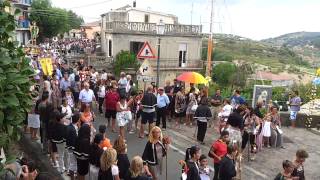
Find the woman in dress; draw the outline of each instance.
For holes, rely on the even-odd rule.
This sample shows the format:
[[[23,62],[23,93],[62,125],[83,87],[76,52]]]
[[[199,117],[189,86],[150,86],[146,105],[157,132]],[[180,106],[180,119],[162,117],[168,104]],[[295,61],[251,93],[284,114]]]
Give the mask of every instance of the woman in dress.
[[[98,180],[120,180],[119,173],[119,169],[117,165],[117,153],[115,149],[111,148],[105,150],[102,155],[100,161],[100,168],[98,178]]]
[[[128,103],[127,105],[126,97],[124,96],[122,96],[116,106],[117,114],[116,113],[116,118],[118,125],[120,129],[119,134],[120,136],[125,137],[125,130],[124,126],[128,123],[129,118],[127,117],[131,115],[130,108],[128,108]]]
[[[186,105],[185,91],[183,87],[181,87],[181,88],[176,95],[175,100],[175,107],[176,119],[177,117],[175,126],[176,128],[180,127],[180,124],[185,113]]]
[[[161,130],[158,126],[156,126],[151,129],[149,136],[149,139],[146,145],[143,153],[142,158],[146,164],[144,167],[146,171],[147,174],[153,177],[153,180],[158,180],[160,175],[162,174],[162,165],[163,159],[166,155],[167,151],[167,147],[162,142],[163,138]]]
[[[283,145],[283,138],[282,134],[281,125],[280,115],[279,115],[277,107],[273,106],[270,108],[271,124],[271,146],[284,148]]]
[[[192,146],[192,147],[187,149],[186,154],[185,161],[188,168],[187,175],[187,179],[185,180],[201,180],[200,177],[199,160],[201,155],[201,151],[200,147],[196,146]]]
[[[193,107],[197,105],[197,100],[195,94],[195,90],[196,89],[192,88],[189,93],[189,101],[186,112],[186,125],[188,126],[192,126],[193,118],[196,109],[193,109]]]

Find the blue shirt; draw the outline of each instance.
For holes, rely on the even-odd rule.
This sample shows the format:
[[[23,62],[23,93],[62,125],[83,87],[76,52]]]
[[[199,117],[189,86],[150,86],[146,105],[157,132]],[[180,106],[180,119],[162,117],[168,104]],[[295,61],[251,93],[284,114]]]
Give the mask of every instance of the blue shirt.
[[[56,69],[56,74],[58,78],[59,81],[62,77],[62,74],[60,70],[61,69]]]
[[[170,101],[167,95],[165,94],[162,95],[158,94],[157,99],[157,107],[160,108],[167,107],[165,106],[169,105]]]
[[[64,79],[63,78],[60,82],[60,89],[66,91],[67,88],[71,87],[71,85],[70,81],[67,80],[67,81]]]
[[[245,102],[246,102],[244,98],[240,96],[232,96],[231,99],[231,106],[232,104],[233,108],[236,108],[240,105],[245,104]]]

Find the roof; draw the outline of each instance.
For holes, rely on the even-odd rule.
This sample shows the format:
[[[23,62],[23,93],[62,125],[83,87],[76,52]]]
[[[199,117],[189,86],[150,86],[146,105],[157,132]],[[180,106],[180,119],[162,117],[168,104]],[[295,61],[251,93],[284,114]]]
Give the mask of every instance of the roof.
[[[90,22],[80,25],[83,27],[89,27],[100,26],[100,21],[93,21],[95,22]]]
[[[121,7],[114,10],[110,10],[109,12],[122,12],[137,11],[153,14],[155,14],[165,16],[177,18],[177,16],[175,15],[161,12],[149,10],[147,9],[141,9],[133,7],[129,5],[127,5],[122,7]],[[101,15],[102,16],[103,16],[107,14],[108,12]]]
[[[253,74],[252,77],[253,78],[257,80],[263,80],[280,81],[287,81],[294,80],[293,78],[286,74],[274,74],[270,72],[264,71],[257,71],[256,74]]]

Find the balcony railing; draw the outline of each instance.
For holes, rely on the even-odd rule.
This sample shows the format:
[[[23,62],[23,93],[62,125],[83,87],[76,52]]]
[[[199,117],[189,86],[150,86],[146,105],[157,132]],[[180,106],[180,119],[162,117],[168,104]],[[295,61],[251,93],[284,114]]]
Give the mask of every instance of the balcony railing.
[[[10,1],[17,5],[20,5],[31,6],[32,2],[32,0],[12,0]]]
[[[17,28],[25,28],[29,29],[29,22],[31,21],[27,20],[18,20],[17,23]]]
[[[160,57],[160,69],[182,69],[199,69],[203,68],[203,61],[201,60],[197,60],[187,59],[185,63],[180,63],[178,59],[161,59]],[[155,60],[149,60],[150,65],[155,69],[157,65],[157,61]]]
[[[124,33],[143,34],[157,34],[157,25],[156,23],[152,23],[132,22],[126,22],[115,21],[111,22],[107,22],[106,25],[106,30],[107,32],[116,33]],[[194,25],[183,25],[169,24],[165,24],[165,28],[164,35],[186,35],[193,36],[200,35],[202,31],[202,26]]]

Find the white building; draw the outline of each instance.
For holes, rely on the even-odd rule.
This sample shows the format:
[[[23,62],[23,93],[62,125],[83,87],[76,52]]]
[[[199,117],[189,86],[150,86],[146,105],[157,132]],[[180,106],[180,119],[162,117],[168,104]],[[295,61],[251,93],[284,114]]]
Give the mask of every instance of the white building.
[[[32,1],[30,0],[11,0],[11,12],[14,13],[16,9],[20,9],[21,13],[20,14],[16,16],[17,23],[16,32],[16,39],[19,43],[19,45],[26,45],[29,41],[31,37],[29,29],[30,23],[28,16],[28,11],[30,10]]]
[[[133,53],[137,54],[146,40],[148,41],[157,56],[157,47],[159,38],[161,38],[160,47],[161,47],[160,56],[160,71],[161,83],[165,81],[161,78],[168,79],[173,79],[175,76],[183,71],[197,71],[202,69],[201,53],[202,41],[201,31],[203,27],[196,25],[183,25],[178,23],[178,17],[174,15],[148,10],[141,9],[127,5],[121,8],[113,10],[101,15],[101,46],[107,57],[114,57],[122,50],[127,50]],[[164,32],[160,33],[157,30],[159,24],[162,24]],[[156,66],[156,60],[150,61],[152,66]]]

